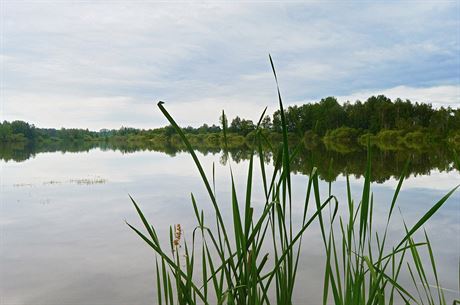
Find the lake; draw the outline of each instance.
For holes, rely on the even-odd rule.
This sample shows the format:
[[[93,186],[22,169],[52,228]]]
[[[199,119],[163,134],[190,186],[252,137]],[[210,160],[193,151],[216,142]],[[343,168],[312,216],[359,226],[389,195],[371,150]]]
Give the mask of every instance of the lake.
[[[0,304],[156,304],[155,256],[145,243],[125,224],[125,220],[140,228],[139,219],[129,199],[128,193],[137,201],[164,241],[169,240],[169,226],[180,223],[187,237],[196,225],[190,198],[191,191],[209,219],[213,215],[206,191],[190,156],[186,152],[174,151],[168,153],[146,150],[129,152],[107,148],[89,147],[80,151],[64,153],[58,150],[45,152],[25,152],[19,157],[4,157],[1,161],[1,190],[0,223],[1,228],[0,263]],[[452,166],[452,160],[437,154],[406,152],[379,152],[373,153],[374,177],[372,187],[375,203],[375,226],[383,225],[396,186],[399,173],[408,155],[413,157],[412,172],[404,183],[398,202],[399,209],[390,226],[390,235],[395,240],[402,236],[402,218],[412,226],[434,203],[460,182],[460,175]],[[319,151],[304,154],[294,163],[293,192],[295,218],[300,222],[308,175],[312,164],[318,164],[322,181],[320,187],[323,193],[327,193],[327,181],[333,181],[332,192],[345,204],[346,189],[345,172],[349,173],[354,198],[358,202],[362,189],[366,155],[361,151],[344,152]],[[460,253],[460,192],[456,192],[425,226],[433,245],[441,282],[449,302],[458,296],[458,268]],[[319,304],[321,300],[324,271],[324,253],[318,228],[314,226],[305,233],[294,299],[296,304]],[[225,160],[221,152],[197,153],[210,177],[214,163],[216,174],[216,192],[226,221],[231,221],[229,161],[234,173],[238,193],[243,199],[246,173],[248,165],[247,152],[232,151],[230,160]],[[253,206],[260,209],[264,203],[259,171],[255,170]],[[268,169],[272,162],[267,155]],[[407,275],[402,281],[409,283]]]

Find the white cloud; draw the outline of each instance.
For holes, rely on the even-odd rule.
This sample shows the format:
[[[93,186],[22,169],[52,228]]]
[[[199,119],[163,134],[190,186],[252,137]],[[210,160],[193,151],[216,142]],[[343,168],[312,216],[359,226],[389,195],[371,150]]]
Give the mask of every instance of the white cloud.
[[[450,85],[438,86],[423,88],[417,88],[405,86],[399,86],[387,89],[377,90],[368,90],[354,93],[350,95],[336,97],[341,101],[349,101],[353,102],[357,100],[365,101],[368,97],[382,94],[393,100],[397,98],[406,99],[416,102],[431,103],[434,107],[449,106],[455,108],[460,107],[460,86]]]
[[[2,52],[3,96],[2,100],[3,118],[31,120],[39,126],[118,127],[123,124],[138,126],[158,126],[165,123],[159,114],[150,114],[152,102],[162,99],[177,107],[179,118],[186,124],[198,124],[215,121],[222,108],[231,113],[253,118],[267,105],[276,106],[276,93],[267,55],[273,53],[284,99],[287,104],[297,101],[318,99],[330,95],[353,99],[377,93],[430,102],[436,105],[458,105],[458,77],[460,41],[456,31],[460,25],[455,12],[459,5],[454,3],[396,2],[372,4],[363,2],[335,4],[317,2],[303,3],[254,2],[250,3],[144,2],[101,1],[97,2],[18,2],[6,1],[2,10],[4,42]]]
[[[152,124],[148,125],[148,121],[152,122],[155,118],[154,105],[153,103],[137,103],[130,97],[119,96],[105,97],[47,96],[40,95],[20,94],[8,97],[7,102],[4,106],[4,120],[13,120],[19,117],[25,120],[35,124],[39,127],[52,127],[57,128],[64,127],[68,128],[77,127],[82,127],[91,129],[110,128],[118,128],[123,125],[128,126],[133,123],[132,117],[139,121],[138,127],[143,127],[152,126]]]

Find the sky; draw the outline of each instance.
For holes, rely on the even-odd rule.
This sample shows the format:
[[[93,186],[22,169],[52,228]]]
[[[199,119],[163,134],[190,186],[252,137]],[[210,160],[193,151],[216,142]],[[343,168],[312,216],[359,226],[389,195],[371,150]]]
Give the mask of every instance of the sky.
[[[277,109],[276,86],[267,54],[272,55],[276,68],[284,103],[290,105],[314,102],[328,96],[335,96],[341,102],[363,100],[372,95],[383,94],[393,99],[398,97],[440,106],[460,108],[460,1],[454,1],[243,1],[211,1],[22,1],[1,0],[1,91],[0,120],[25,120],[39,127],[100,129],[127,126],[139,128],[154,128],[168,124],[155,104],[160,100],[181,126],[217,123],[223,109],[230,119],[237,115],[256,122],[266,105],[270,114]]]

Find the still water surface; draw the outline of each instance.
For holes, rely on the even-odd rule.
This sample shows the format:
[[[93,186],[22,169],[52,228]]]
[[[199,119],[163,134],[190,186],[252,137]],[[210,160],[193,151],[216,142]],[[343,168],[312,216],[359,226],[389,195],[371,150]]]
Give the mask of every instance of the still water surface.
[[[178,153],[173,157],[159,152],[147,151],[124,154],[118,151],[92,149],[87,152],[71,153],[52,152],[39,154],[22,162],[1,161],[0,251],[0,304],[156,304],[153,252],[126,226],[125,221],[141,226],[128,197],[129,193],[135,198],[151,221],[159,230],[158,234],[167,240],[170,225],[180,223],[187,235],[195,226],[189,192],[194,193],[201,208],[211,215],[210,204],[198,174],[189,155],[185,153]],[[449,300],[458,297],[458,267],[460,252],[460,193],[456,192],[425,227],[433,244],[441,280]],[[405,181],[399,202],[401,214],[410,226],[414,224],[431,206],[460,181],[460,175],[456,170],[444,171],[433,168],[429,173],[412,175]],[[317,228],[313,227],[305,235],[295,296],[295,304],[320,304],[324,264],[322,247]],[[217,196],[223,207],[224,218],[230,220],[230,190],[228,165],[221,164],[221,154],[198,154],[206,171],[211,175],[213,162],[216,167]],[[376,225],[383,224],[397,181],[392,177],[384,182],[371,185],[375,200]],[[300,220],[308,176],[298,174],[293,176],[294,210],[299,212],[296,218]],[[247,162],[232,163],[238,191],[243,197]],[[345,197],[345,178],[341,173],[334,182],[332,190],[340,199]],[[263,204],[260,179],[256,178],[253,205],[260,208]],[[397,240],[401,235],[401,215],[396,215],[389,233]],[[360,195],[363,179],[353,176],[350,183],[357,201]],[[327,193],[327,183],[322,181],[321,189]]]

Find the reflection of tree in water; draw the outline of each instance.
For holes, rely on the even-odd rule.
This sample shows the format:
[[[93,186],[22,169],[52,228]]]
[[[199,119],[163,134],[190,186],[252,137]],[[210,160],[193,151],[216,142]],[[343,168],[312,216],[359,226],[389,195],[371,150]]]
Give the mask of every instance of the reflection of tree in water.
[[[5,161],[7,162],[11,160],[18,162],[27,160],[28,159],[34,157],[35,153],[35,150],[30,146],[32,145],[26,145],[22,143],[13,143],[9,145],[0,145],[0,158]]]
[[[20,162],[35,157],[36,154],[47,152],[60,152],[64,153],[69,152],[87,152],[92,149],[99,147],[98,143],[94,142],[87,142],[83,141],[79,142],[66,142],[62,142],[38,143],[22,143],[0,144],[0,159],[7,161],[13,161]]]
[[[333,181],[340,175],[347,173],[356,177],[360,177],[364,174],[367,160],[367,152],[365,148],[358,145],[346,147],[342,144],[337,147],[318,145],[307,148],[303,145],[299,145],[299,149],[292,163],[291,168],[294,173],[309,175],[314,165],[316,167],[322,180]],[[407,160],[411,159],[410,175],[428,175],[433,168],[442,171],[449,171],[453,169],[452,161],[453,161],[452,153],[444,144],[421,149],[381,150],[374,146],[371,153],[372,167],[372,179],[376,182],[382,182],[399,176]],[[127,141],[77,142],[57,142],[25,145],[20,143],[13,145],[0,145],[0,158],[5,161],[11,160],[19,162],[32,158],[38,153],[47,152],[86,152],[95,148],[103,150],[119,151],[123,153],[132,153],[140,151],[153,151],[160,152],[173,156],[186,151],[183,145],[167,141],[159,142],[150,142],[146,141],[132,142]],[[219,146],[194,145],[197,151],[204,155],[221,153],[220,162],[226,165],[228,156],[236,163],[249,159],[253,151],[245,143],[236,147],[228,147],[228,153],[224,153]],[[264,155],[264,163],[273,163],[273,155],[277,154],[265,148]]]
[[[376,148],[372,148],[371,156],[372,168],[371,176],[373,181],[378,182],[383,182],[391,178],[398,178],[407,160],[411,159],[410,174],[419,175],[428,175],[432,169],[436,169],[440,171],[449,171],[453,169],[452,162],[452,154],[444,147],[441,146],[436,148],[432,147],[430,151],[416,151],[412,150],[390,151],[384,151]],[[367,151],[363,149],[357,150],[344,154],[335,151],[327,150],[323,147],[316,150],[302,151],[294,161],[291,167],[294,172],[305,174],[310,173],[313,166],[317,166],[320,177],[324,180],[331,181],[336,179],[338,175],[347,173],[358,178],[364,174],[367,160]]]

